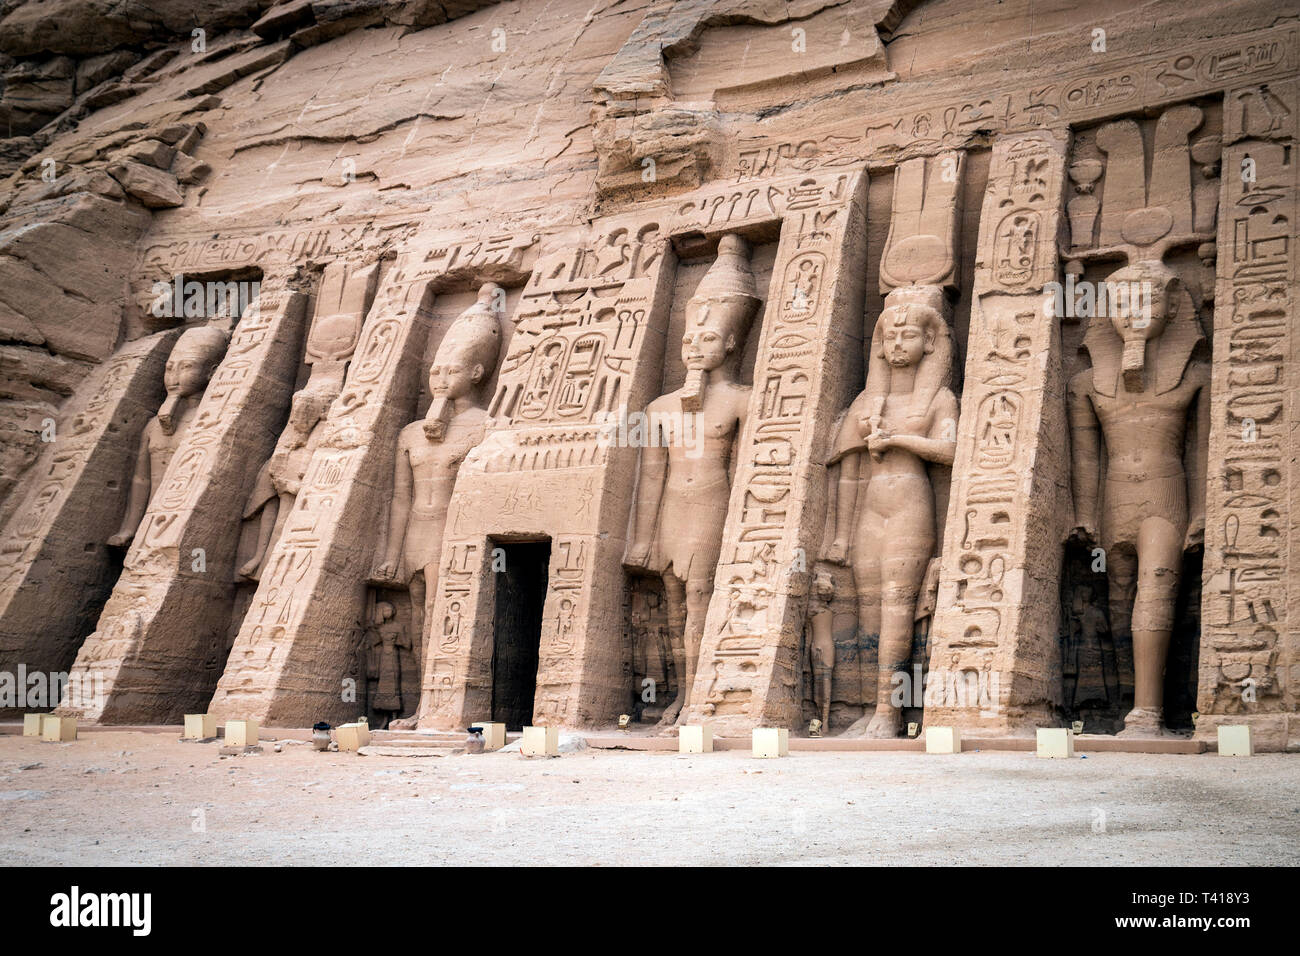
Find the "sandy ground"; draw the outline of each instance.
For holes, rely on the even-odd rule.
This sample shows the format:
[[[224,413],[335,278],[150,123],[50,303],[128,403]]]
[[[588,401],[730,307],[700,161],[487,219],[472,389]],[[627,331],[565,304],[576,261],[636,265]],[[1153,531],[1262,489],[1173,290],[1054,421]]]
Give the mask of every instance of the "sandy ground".
[[[755,760],[742,750],[695,756],[590,749],[549,759],[500,754],[389,758],[313,752],[307,744],[289,744],[279,753],[222,758],[217,744],[184,744],[166,734],[97,731],[66,745],[0,736],[0,845],[5,865],[58,864],[483,864],[692,865],[871,864],[1300,865],[1300,755],[1263,755],[1252,758],[1099,754],[1052,762],[1027,753],[987,752],[938,757],[912,753],[794,753],[780,760]]]

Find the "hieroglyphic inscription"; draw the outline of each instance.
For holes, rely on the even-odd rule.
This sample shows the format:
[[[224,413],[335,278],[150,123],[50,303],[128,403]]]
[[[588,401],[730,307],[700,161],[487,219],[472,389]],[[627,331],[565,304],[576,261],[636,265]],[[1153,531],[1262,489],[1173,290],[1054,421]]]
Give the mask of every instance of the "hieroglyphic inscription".
[[[1054,627],[1048,618],[1056,606],[1054,577],[1030,571],[1056,559],[1054,480],[1064,463],[1039,450],[1064,428],[1059,406],[1060,350],[1043,286],[1057,277],[1056,239],[1065,180],[1064,138],[1046,132],[1001,138],[995,142],[981,216],[965,380],[935,621],[931,637],[931,667],[986,674],[995,669],[1030,678],[1030,684],[1014,683],[1018,710],[1042,705],[1050,695],[1047,663]],[[927,700],[927,719],[973,728],[1004,720],[1012,679],[989,685],[999,687],[1004,699],[996,701],[943,702],[933,713]]]
[[[731,149],[730,166],[739,185],[755,179],[830,169],[866,160],[881,161],[967,146],[974,137],[991,133],[1003,134],[1085,123],[1114,114],[1184,100],[1241,82],[1260,82],[1271,77],[1295,74],[1300,51],[1297,29],[1285,27],[1148,56],[1107,59],[1107,67],[1061,81],[998,89],[951,104],[922,106],[873,114],[864,124],[859,120],[830,128],[813,137],[743,139]],[[1269,115],[1264,94],[1257,94],[1256,105],[1270,123],[1282,112],[1275,103]]]
[[[1225,100],[1222,206],[1219,231],[1216,335],[1214,339],[1213,396],[1206,509],[1206,545],[1198,706],[1207,714],[1252,714],[1294,710],[1300,697],[1294,637],[1287,629],[1297,597],[1287,584],[1295,542],[1291,525],[1296,479],[1292,472],[1296,415],[1292,328],[1296,314],[1296,223],[1300,166],[1296,160],[1297,83],[1231,90]]]
[[[205,703],[219,675],[215,672],[224,649],[224,627],[216,623],[229,617],[236,540],[228,532],[233,515],[238,515],[253,475],[249,460],[262,460],[270,451],[270,423],[287,401],[298,365],[303,333],[305,296],[276,280],[264,282],[258,300],[240,319],[223,360],[212,376],[198,408],[154,495],[127,554],[124,570],[92,634],[80,650],[73,671],[97,669],[107,672],[104,709],[78,712],[89,719],[170,719]]]
[[[828,421],[843,397],[825,393],[827,357],[860,315],[860,303],[845,301],[850,281],[845,257],[858,254],[866,222],[860,205],[866,182],[865,173],[855,170],[797,180],[772,196],[784,216],[770,294],[763,321],[748,421],[737,443],[737,461],[730,506],[691,703],[690,721],[709,719],[741,729],[768,721],[786,726],[797,717],[798,657],[807,569],[794,560],[795,549],[814,547],[805,517],[808,473],[817,421]]]
[[[30,669],[67,670],[87,627],[83,618],[104,595],[101,589],[112,565],[103,543],[120,522],[126,484],[142,429],[155,410],[161,394],[162,366],[178,332],[157,334],[128,344],[86,379],[57,422],[52,440],[30,472],[32,482],[0,538],[0,668],[25,663]]]

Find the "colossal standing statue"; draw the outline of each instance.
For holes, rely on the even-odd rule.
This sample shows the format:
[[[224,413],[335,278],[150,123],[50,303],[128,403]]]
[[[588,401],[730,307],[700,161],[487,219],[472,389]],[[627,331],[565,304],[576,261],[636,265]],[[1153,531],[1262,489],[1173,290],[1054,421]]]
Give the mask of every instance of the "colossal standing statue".
[[[1124,736],[1162,735],[1164,673],[1173,625],[1183,551],[1204,539],[1204,474],[1209,428],[1209,363],[1196,354],[1204,338],[1191,297],[1177,276],[1159,260],[1146,260],[1118,270],[1106,282],[1111,292],[1112,315],[1091,320],[1084,344],[1093,365],[1073,376],[1068,389],[1075,511],[1074,536],[1104,549],[1110,594],[1111,630],[1117,637],[1131,629],[1134,661],[1135,705],[1125,719]],[[1195,422],[1192,442],[1187,442],[1189,417]],[[1100,476],[1103,446],[1106,464],[1103,486]]]
[[[839,463],[833,538],[826,559],[851,566],[858,597],[859,628],[864,638],[878,627],[879,649],[875,713],[864,716],[845,732],[846,736],[895,737],[902,730],[902,709],[892,701],[895,674],[905,669],[911,657],[915,620],[929,611],[918,602],[937,543],[935,494],[929,471],[930,464],[951,467],[956,449],[957,400],[950,388],[954,351],[949,329],[941,311],[942,291],[937,287],[911,286],[890,292],[873,331],[866,386],[845,415],[830,464]]]
[[[747,416],[751,388],[738,383],[739,363],[750,324],[759,304],[746,241],[737,235],[723,236],[717,256],[688,304],[681,349],[687,377],[682,388],[655,399],[648,407],[649,433],[641,450],[638,486],[624,564],[629,567],[662,575],[676,672],[683,679],[676,699],[665,712],[661,724],[675,724],[690,698],[728,510],[732,448]]]
[[[158,413],[146,426],[142,436],[129,492],[127,506],[119,531],[107,540],[110,546],[126,546],[132,541],[146,512],[151,496],[161,485],[168,465],[195,413],[210,378],[223,356],[228,343],[228,335],[215,325],[189,329],[180,336],[165,365],[164,378],[166,397]]]
[[[482,285],[475,303],[455,320],[440,344],[427,376],[433,400],[424,419],[404,426],[399,436],[394,475],[393,495],[382,561],[372,577],[381,587],[404,583],[410,588],[413,632],[420,635],[421,661],[426,662],[429,642],[426,621],[436,596],[441,548],[448,507],[460,462],[484,437],[486,411],[479,402],[481,387],[493,375],[500,347],[500,318],[505,299],[503,290],[493,282]]]

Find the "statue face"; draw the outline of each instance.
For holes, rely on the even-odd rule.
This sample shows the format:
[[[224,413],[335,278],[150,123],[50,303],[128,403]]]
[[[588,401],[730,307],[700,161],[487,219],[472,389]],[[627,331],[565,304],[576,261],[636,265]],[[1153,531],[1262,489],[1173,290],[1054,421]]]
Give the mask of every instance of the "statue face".
[[[316,396],[299,392],[292,401],[290,416],[290,422],[299,432],[307,432],[319,421],[322,415],[321,403]]]
[[[212,358],[210,351],[203,343],[193,341],[187,342],[182,339],[172,351],[165,366],[164,383],[169,396],[187,396],[201,393],[206,386],[211,374]]]
[[[878,321],[882,323],[881,345],[886,359],[892,367],[909,367],[918,365],[925,354],[933,350],[933,337],[927,332],[919,315],[913,310],[903,307],[892,307],[883,311]]]
[[[468,395],[482,378],[484,373],[482,365],[472,363],[461,348],[454,347],[446,349],[440,348],[430,369],[428,381],[431,394],[435,397],[443,397],[454,400]]]
[[[1169,303],[1170,284],[1163,282],[1140,283],[1149,290],[1149,294],[1141,294],[1138,282],[1112,284],[1121,290],[1117,298],[1112,291],[1110,309],[1112,326],[1125,342],[1147,341],[1160,337],[1169,320]]]
[[[687,312],[687,326],[682,338],[682,358],[687,370],[711,371],[721,366],[736,346],[734,335],[729,332],[733,325],[733,311],[743,308],[743,304],[691,300]]]

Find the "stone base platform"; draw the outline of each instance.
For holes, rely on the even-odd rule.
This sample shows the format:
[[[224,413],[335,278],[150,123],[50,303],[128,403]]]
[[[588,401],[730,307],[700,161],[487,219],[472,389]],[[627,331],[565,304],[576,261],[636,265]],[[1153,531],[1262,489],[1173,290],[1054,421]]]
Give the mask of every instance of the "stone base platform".
[[[1204,741],[1181,737],[1137,739],[1097,735],[1082,735],[1075,738],[1075,751],[1095,752],[1170,754],[1201,754],[1211,749]],[[789,740],[790,751],[833,752],[925,752],[924,738],[873,739],[828,737],[812,738],[791,736]],[[616,733],[588,735],[586,739],[588,746],[600,749],[620,749],[644,751],[677,751],[677,738]],[[993,751],[1012,751],[1035,752],[1036,740],[1026,737],[998,737],[994,738],[962,738],[962,752]],[[713,737],[713,750],[748,750],[751,746],[750,738],[732,737]]]
[[[1186,737],[1146,738],[1122,738],[1104,735],[1081,735],[1075,738],[1075,751],[1095,753],[1199,754],[1214,751],[1212,742]],[[829,737],[813,738],[791,736],[789,743],[790,751],[831,752],[925,752],[924,738],[871,739]],[[676,752],[678,745],[676,736],[660,736],[646,732],[625,733],[616,731],[584,734],[588,746],[596,749]],[[400,731],[372,730],[372,743],[388,748],[437,749],[463,746],[465,734],[452,732]],[[1036,744],[1031,737],[994,737],[990,738],[962,738],[962,752],[1009,751],[1034,752]],[[111,732],[132,732],[180,735],[182,728],[178,725],[87,725],[78,726],[78,733]],[[259,743],[293,739],[308,741],[312,736],[311,729],[291,728],[259,728]],[[752,746],[749,737],[713,737],[714,750],[747,750]],[[22,735],[22,722],[0,722],[0,735]],[[517,740],[522,734],[512,732],[507,734],[507,743]]]

